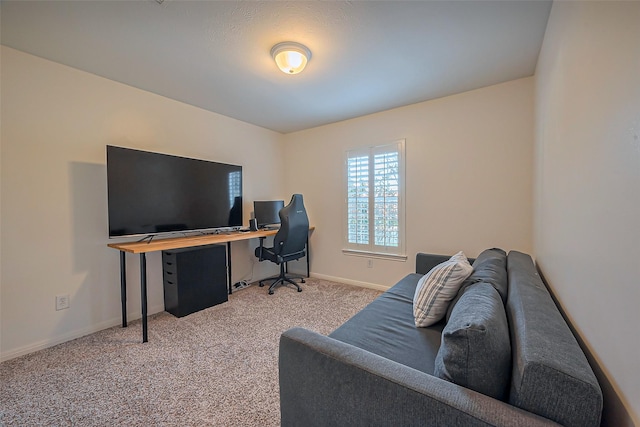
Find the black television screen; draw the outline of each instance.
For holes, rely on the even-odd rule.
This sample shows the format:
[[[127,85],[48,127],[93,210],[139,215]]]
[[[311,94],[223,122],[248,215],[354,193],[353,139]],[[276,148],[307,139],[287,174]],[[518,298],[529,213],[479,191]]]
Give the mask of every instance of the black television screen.
[[[242,166],[233,165],[112,146],[107,146],[108,215],[109,221],[109,237],[116,237],[134,235],[147,235],[170,232],[241,226],[243,218],[242,209]]]
[[[254,201],[254,216],[257,222],[257,227],[262,228],[269,225],[280,224],[279,212],[284,206],[284,200],[275,200],[273,201]]]

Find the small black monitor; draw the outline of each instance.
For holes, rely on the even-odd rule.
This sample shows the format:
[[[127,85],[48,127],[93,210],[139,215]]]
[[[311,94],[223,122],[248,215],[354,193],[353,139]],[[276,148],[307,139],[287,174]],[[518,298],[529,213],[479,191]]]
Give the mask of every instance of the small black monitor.
[[[279,212],[284,206],[284,200],[274,200],[272,201],[254,201],[254,216],[257,222],[258,228],[263,228],[271,225],[280,224]]]

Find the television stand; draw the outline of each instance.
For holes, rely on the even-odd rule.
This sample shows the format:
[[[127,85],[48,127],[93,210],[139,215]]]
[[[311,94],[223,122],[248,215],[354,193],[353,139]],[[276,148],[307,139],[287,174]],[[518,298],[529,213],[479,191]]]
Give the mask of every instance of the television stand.
[[[153,234],[151,234],[144,237],[137,241],[138,242],[144,242],[148,240],[147,244],[148,243],[152,243],[151,242],[154,238],[157,235]]]

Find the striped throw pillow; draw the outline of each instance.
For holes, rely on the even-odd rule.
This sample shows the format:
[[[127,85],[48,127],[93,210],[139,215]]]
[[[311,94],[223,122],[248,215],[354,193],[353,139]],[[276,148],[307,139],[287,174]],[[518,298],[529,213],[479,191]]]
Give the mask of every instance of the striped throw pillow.
[[[434,324],[440,320],[445,316],[449,303],[456,295],[463,281],[472,273],[473,269],[462,251],[456,254],[446,261],[436,266],[420,279],[416,287],[413,303],[413,311],[416,327],[426,327]]]

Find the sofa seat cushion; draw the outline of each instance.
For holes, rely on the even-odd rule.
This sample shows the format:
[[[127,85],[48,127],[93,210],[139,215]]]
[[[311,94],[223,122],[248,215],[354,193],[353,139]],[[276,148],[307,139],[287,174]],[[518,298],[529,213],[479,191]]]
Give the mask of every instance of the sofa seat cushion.
[[[440,322],[428,328],[416,328],[413,315],[413,298],[417,283],[423,275],[414,273],[408,275],[337,329],[328,336],[431,375],[434,370],[434,364],[436,355],[440,346],[441,334],[444,323]]]
[[[441,346],[436,357],[434,375],[441,378],[500,400],[506,400],[511,370],[511,352],[509,332],[504,306],[497,290],[490,284],[482,282],[470,286],[454,307],[449,321],[443,329]]]

